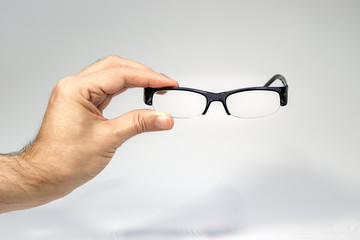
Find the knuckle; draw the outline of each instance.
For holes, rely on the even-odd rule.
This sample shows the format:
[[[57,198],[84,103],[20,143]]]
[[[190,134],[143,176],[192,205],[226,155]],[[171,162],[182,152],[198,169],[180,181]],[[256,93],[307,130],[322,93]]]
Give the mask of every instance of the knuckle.
[[[122,67],[124,65],[125,59],[122,58],[116,55],[112,54],[113,55],[109,55],[103,59],[101,61],[102,66],[106,68],[111,68]]]
[[[145,69],[149,71],[155,71],[153,69],[147,66],[144,66]]]
[[[62,79],[53,87],[50,99],[52,101],[54,101],[58,99],[67,99],[70,93],[74,91],[74,84],[73,84],[75,80],[73,76],[70,77],[67,77],[63,79]]]
[[[120,59],[121,60],[123,59],[117,55],[113,54],[107,56],[102,60],[106,62],[116,64],[114,63],[119,63]]]
[[[114,54],[110,54],[112,55],[109,55],[103,59],[102,60],[108,68],[109,67],[115,67],[128,66],[132,66],[132,67],[141,69],[149,71],[153,71],[153,69],[149,67],[139,63],[126,59]]]
[[[58,93],[63,91],[67,88],[68,88],[70,82],[73,82],[74,80],[72,76],[68,77],[62,79],[55,85],[53,89],[53,93]]]
[[[147,131],[148,127],[146,122],[142,114],[136,112],[133,117],[133,126],[135,134],[139,134],[144,132]]]

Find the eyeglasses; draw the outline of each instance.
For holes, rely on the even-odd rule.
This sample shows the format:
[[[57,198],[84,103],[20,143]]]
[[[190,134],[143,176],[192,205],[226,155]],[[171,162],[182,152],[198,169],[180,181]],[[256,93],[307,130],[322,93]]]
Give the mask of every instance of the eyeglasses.
[[[270,79],[264,86],[258,87],[254,87],[242,88],[224,92],[216,93],[196,89],[181,87],[147,88],[144,89],[144,102],[148,105],[152,105],[155,110],[168,113],[173,117],[178,118],[189,118],[205,114],[213,101],[220,101],[223,105],[227,114],[230,115],[241,118],[255,118],[267,116],[276,112],[282,106],[286,106],[288,101],[288,85],[283,75],[277,74]],[[284,86],[280,87],[271,87],[270,85],[277,80],[280,80]]]

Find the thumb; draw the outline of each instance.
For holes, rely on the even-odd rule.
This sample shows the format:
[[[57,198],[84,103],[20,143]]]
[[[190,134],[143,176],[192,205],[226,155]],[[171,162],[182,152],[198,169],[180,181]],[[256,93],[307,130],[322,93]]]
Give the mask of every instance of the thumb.
[[[173,128],[174,122],[173,118],[169,114],[155,111],[148,109],[144,109],[142,110],[134,110],[114,119],[110,120],[112,129],[116,129],[117,138],[120,140],[120,145],[127,140],[132,137],[136,135],[145,132],[156,131],[169,130]]]

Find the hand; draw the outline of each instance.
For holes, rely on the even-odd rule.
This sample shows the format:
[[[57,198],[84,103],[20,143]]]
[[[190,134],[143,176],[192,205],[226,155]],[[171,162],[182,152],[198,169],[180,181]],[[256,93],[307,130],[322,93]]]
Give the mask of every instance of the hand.
[[[93,178],[102,171],[112,158],[117,148],[128,139],[137,134],[149,131],[168,130],[173,127],[174,122],[170,115],[150,110],[135,110],[114,119],[106,119],[102,113],[113,97],[132,87],[153,87],[178,86],[177,82],[141,64],[115,56],[109,56],[88,67],[76,75],[62,79],[54,88],[39,132],[33,144],[16,157],[21,178],[22,195],[16,195],[19,201],[28,202],[26,207],[39,205],[67,195],[76,188]]]

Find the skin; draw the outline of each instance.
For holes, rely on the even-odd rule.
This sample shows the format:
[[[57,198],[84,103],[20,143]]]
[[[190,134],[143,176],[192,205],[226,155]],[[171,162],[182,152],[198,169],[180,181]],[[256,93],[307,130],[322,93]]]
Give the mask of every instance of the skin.
[[[67,77],[59,81],[53,89],[41,127],[35,141],[21,153],[14,155],[0,155],[0,213],[29,208],[44,204],[67,195],[75,189],[93,178],[105,168],[114,155],[117,149],[128,139],[142,132],[168,130],[173,127],[174,121],[170,115],[150,110],[135,110],[113,119],[106,119],[102,113],[113,97],[132,87],[155,87],[178,86],[177,82],[139,63],[125,59],[115,55],[111,55],[93,64],[74,76]]]

